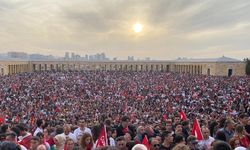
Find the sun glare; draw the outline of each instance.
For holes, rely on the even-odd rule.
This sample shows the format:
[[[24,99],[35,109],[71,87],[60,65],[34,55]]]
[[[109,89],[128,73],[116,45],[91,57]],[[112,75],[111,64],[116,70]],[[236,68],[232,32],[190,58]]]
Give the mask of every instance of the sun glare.
[[[134,32],[137,33],[141,32],[143,28],[143,25],[138,22],[134,24],[133,27]]]

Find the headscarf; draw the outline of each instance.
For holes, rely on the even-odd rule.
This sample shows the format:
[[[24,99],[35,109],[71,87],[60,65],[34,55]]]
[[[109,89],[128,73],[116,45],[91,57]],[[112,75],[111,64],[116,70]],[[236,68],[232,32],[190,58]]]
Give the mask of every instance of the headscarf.
[[[59,147],[57,146],[56,145],[56,150],[63,150],[64,148],[64,146],[66,139],[63,135],[56,135],[54,138],[57,140],[60,145]]]

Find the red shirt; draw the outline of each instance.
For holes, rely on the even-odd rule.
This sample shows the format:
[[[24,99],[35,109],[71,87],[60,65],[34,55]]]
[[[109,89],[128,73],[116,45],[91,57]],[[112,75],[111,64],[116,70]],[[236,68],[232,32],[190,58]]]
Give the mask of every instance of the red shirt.
[[[30,141],[32,137],[31,133],[30,135],[27,136],[22,139],[19,143],[21,145],[22,145],[28,149],[30,149]]]
[[[248,148],[250,143],[249,142],[248,138],[245,136],[243,136],[240,140],[240,145],[246,148]]]

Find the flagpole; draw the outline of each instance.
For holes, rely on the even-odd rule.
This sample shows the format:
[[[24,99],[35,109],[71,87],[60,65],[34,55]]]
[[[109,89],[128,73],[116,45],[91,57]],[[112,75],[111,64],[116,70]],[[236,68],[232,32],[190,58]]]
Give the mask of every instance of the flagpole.
[[[106,142],[106,146],[108,146],[108,140],[107,136],[106,125],[104,123],[105,136]]]
[[[198,125],[199,128],[201,132],[202,139],[203,139],[203,135],[200,127],[199,120],[196,118]]]

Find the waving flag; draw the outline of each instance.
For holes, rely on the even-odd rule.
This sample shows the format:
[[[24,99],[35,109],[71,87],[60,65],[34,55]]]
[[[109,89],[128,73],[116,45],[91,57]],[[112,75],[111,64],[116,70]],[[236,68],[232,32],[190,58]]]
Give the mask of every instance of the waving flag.
[[[150,150],[150,144],[149,146],[147,135],[145,135],[143,139],[142,144],[146,146],[148,150]]]
[[[104,125],[100,132],[99,136],[96,142],[96,148],[105,146],[109,145],[107,144],[108,140],[107,139],[106,126]]]
[[[187,120],[186,113],[185,115],[184,111],[181,110],[180,112],[180,116],[183,121]]]
[[[202,135],[200,126],[198,120],[195,118],[193,125],[192,131],[192,135],[194,135],[197,139],[198,140],[203,140],[203,135]]]

